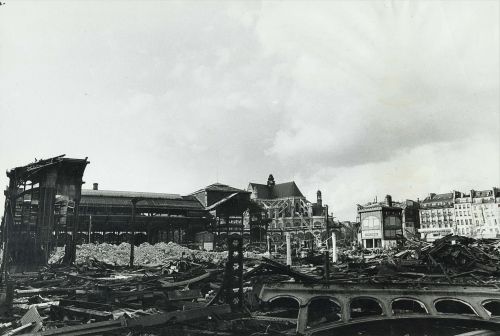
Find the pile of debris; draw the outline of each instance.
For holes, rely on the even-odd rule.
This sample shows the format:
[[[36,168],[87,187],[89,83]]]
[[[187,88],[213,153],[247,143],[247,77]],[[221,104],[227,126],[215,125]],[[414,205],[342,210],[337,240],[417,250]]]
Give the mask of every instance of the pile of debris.
[[[500,261],[500,254],[496,247],[499,244],[485,241],[478,241],[471,238],[460,236],[453,236],[451,235],[436,241],[431,248],[425,249],[423,252],[422,258],[430,263],[443,265],[444,268],[455,272],[478,271],[483,271],[492,275],[500,275],[500,268],[498,264]]]
[[[135,253],[134,264],[142,266],[159,266],[174,260],[185,260],[191,262],[215,265],[221,265],[227,257],[227,252],[210,252],[190,249],[172,242],[166,243],[161,242],[153,245],[145,243],[135,247]],[[89,260],[95,260],[103,262],[107,264],[118,266],[125,266],[129,264],[130,248],[130,243],[123,243],[117,245],[102,243],[100,244],[85,244],[77,246],[77,255],[76,264],[82,264]],[[60,247],[50,257],[49,264],[54,264],[60,262],[64,255],[64,248]]]
[[[0,325],[0,331],[8,335],[27,333],[39,335],[82,335],[115,332],[122,335],[124,330],[145,329],[149,332],[164,326],[169,320],[182,321],[205,320],[214,314],[228,314],[231,308],[227,305],[207,306],[210,299],[214,294],[206,281],[215,281],[220,274],[218,270],[207,271],[200,266],[186,262],[182,266],[165,273],[165,266],[144,268],[129,269],[122,267],[116,267],[93,261],[74,267],[55,266],[36,272],[13,274],[10,279],[15,283],[15,288],[11,321]],[[157,330],[159,335],[163,331]]]
[[[127,268],[130,245],[86,244],[78,247],[77,263],[71,267],[55,263],[37,272],[11,274],[10,281],[15,287],[11,316],[0,321],[0,333],[15,335],[26,333],[30,335],[98,335],[106,334],[149,335],[176,334],[228,336],[235,333],[244,335],[273,333],[280,334],[294,327],[290,319],[271,318],[274,311],[258,300],[259,289],[263,283],[286,281],[309,283],[326,283],[323,265],[290,267],[269,259],[244,259],[240,286],[230,285],[235,276],[232,266],[224,266],[229,252],[208,252],[191,250],[173,243],[162,243],[154,245],[144,244],[136,248],[136,268]],[[449,236],[431,243],[410,241],[402,248],[380,253],[366,254],[362,251],[343,251],[337,264],[332,264],[328,275],[330,282],[342,283],[405,284],[410,287],[439,283],[465,284],[500,288],[500,243],[489,241],[482,241],[456,236]],[[243,308],[235,311],[226,296],[238,292],[240,287],[244,291]],[[59,260],[61,256],[56,254],[51,261]]]
[[[420,283],[434,283],[438,282],[473,285],[491,285],[495,287],[500,286],[500,254],[499,243],[495,241],[477,240],[461,236],[449,235],[431,243],[420,241],[407,241],[403,248],[368,253],[362,250],[351,251],[343,250],[339,257],[340,262],[332,268],[333,273],[330,278],[339,281],[355,282],[359,281],[381,283],[399,283],[403,282]]]
[[[227,276],[228,267],[223,267],[228,252],[218,253],[191,250],[173,243],[153,245],[144,244],[136,249],[137,264],[133,269],[126,266],[129,256],[128,243],[115,246],[106,244],[94,245],[90,244],[79,246],[77,263],[71,267],[55,263],[39,271],[10,274],[10,284],[14,285],[13,305],[9,315],[0,321],[0,335],[101,335],[106,334],[125,335],[142,335],[185,334],[224,335],[231,333],[261,333],[267,330],[291,329],[290,321],[256,320],[252,312],[259,311],[260,307],[253,285],[264,279],[275,280],[319,281],[314,278],[296,272],[285,266],[270,260],[244,259],[245,276],[241,277],[244,299],[240,308],[235,310],[225,296],[239,286],[227,285],[235,275]],[[61,259],[56,253],[51,260]]]

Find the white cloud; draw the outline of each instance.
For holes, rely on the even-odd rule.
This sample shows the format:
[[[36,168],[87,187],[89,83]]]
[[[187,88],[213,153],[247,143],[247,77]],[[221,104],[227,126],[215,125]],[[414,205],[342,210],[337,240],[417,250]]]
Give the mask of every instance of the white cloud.
[[[278,182],[294,179],[311,199],[319,187],[339,217],[351,217],[355,204],[391,192],[395,199],[423,196],[429,192],[500,184],[498,174],[499,130],[499,42],[498,3],[493,1],[427,2],[336,1],[332,2],[52,2],[11,2],[0,8],[0,110],[3,116],[0,131],[6,140],[0,143],[0,164],[5,170],[37,158],[66,153],[70,156],[90,157],[85,179],[100,182],[103,188],[188,193],[216,180],[244,188],[249,181],[264,181],[273,172]]]

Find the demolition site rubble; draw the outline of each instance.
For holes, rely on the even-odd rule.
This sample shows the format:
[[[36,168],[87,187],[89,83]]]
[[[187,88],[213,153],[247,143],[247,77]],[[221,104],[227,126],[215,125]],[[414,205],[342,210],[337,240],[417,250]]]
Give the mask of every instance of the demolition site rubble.
[[[199,263],[220,265],[227,257],[227,252],[209,252],[190,249],[172,242],[166,243],[161,242],[153,245],[148,243],[144,243],[135,248],[135,264],[143,266],[158,266],[173,260],[182,260]],[[118,245],[105,243],[99,244],[85,244],[77,246],[77,255],[76,263],[80,264],[89,258],[98,260],[110,265],[121,266],[129,265],[130,243],[122,243]],[[59,247],[49,260],[49,265],[62,260],[64,256],[64,248]]]
[[[200,251],[190,249],[173,243],[143,244],[136,248],[137,262],[133,268],[127,267],[129,244],[85,244],[77,247],[77,258],[73,266],[59,264],[63,256],[58,249],[51,255],[49,265],[36,272],[23,272],[10,275],[10,284],[13,288],[12,307],[0,325],[0,331],[4,335],[159,335],[167,333],[177,335],[285,334],[295,329],[293,319],[287,318],[291,308],[269,304],[260,300],[259,291],[264,283],[291,282],[309,284],[330,283],[403,285],[424,288],[430,284],[440,283],[490,287],[494,290],[500,288],[499,273],[500,243],[496,241],[483,241],[457,236],[448,236],[433,243],[409,241],[402,248],[376,253],[359,250],[339,249],[339,262],[332,264],[327,278],[324,263],[308,264],[306,259],[296,258],[293,267],[284,265],[279,257],[275,261],[257,253],[245,253],[241,278],[228,267],[228,257],[238,258],[238,253]],[[328,322],[333,319],[319,309],[312,316],[318,321]],[[242,302],[235,302],[227,293],[237,293],[242,288]]]

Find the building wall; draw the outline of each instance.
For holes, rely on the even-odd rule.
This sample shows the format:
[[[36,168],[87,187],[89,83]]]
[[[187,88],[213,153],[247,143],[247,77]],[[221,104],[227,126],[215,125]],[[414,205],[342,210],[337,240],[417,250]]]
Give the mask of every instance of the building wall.
[[[383,225],[382,210],[372,210],[374,211],[360,212],[359,217],[361,224],[361,235],[362,243],[364,248],[382,248],[383,232]]]
[[[388,207],[382,205],[369,208],[362,208],[358,210],[358,218],[360,221],[361,240],[364,248],[388,248],[395,247],[403,235],[402,228],[402,209],[398,207]]]
[[[418,230],[422,239],[429,241],[433,241],[454,232],[455,214],[453,206],[441,205],[443,206],[431,206],[423,205],[419,211],[420,213],[420,229]]]
[[[418,234],[418,230],[420,227],[420,223],[419,210],[420,206],[419,203],[411,200],[407,200],[402,203],[402,209],[403,233],[404,237],[410,239],[415,238]]]
[[[455,205],[455,215],[458,234],[478,238],[495,238],[500,235],[500,197],[498,188],[491,188],[493,189],[478,192],[473,190],[470,191],[470,194],[458,199]]]
[[[468,195],[464,195],[464,197],[456,198],[454,206],[454,217],[455,233],[460,235],[467,236],[472,236],[473,232],[473,223],[472,202],[472,198]]]
[[[447,199],[436,200],[433,193],[421,204],[420,215],[420,223],[421,227],[419,230],[422,239],[429,241],[433,241],[442,237],[448,234],[455,234],[475,238],[495,238],[500,235],[500,190],[496,187],[489,190],[479,191],[471,190],[469,194],[458,192],[453,192],[451,197]]]

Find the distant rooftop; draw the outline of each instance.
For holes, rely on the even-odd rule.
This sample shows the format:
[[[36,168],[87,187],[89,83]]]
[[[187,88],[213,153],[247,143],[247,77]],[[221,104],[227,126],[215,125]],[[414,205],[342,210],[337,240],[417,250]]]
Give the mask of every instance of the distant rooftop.
[[[190,194],[196,194],[203,191],[218,191],[222,192],[239,193],[249,193],[245,190],[244,190],[232,187],[224,184],[219,183],[215,183]]]
[[[450,193],[438,194],[432,194],[425,198],[422,202],[423,203],[435,202],[440,201],[449,201],[453,200],[453,194],[451,191]]]
[[[137,198],[141,199],[137,203],[138,208],[174,209],[195,210],[203,210],[204,208],[194,196],[183,196],[175,194],[144,192],[121,191],[103,190],[93,190],[83,189],[80,204],[83,207],[131,207],[133,198]]]
[[[300,190],[294,181],[290,181],[292,182],[287,182],[273,185],[269,186],[264,184],[250,183],[250,184],[257,192],[258,198],[263,199],[272,199],[292,197],[304,197]]]

